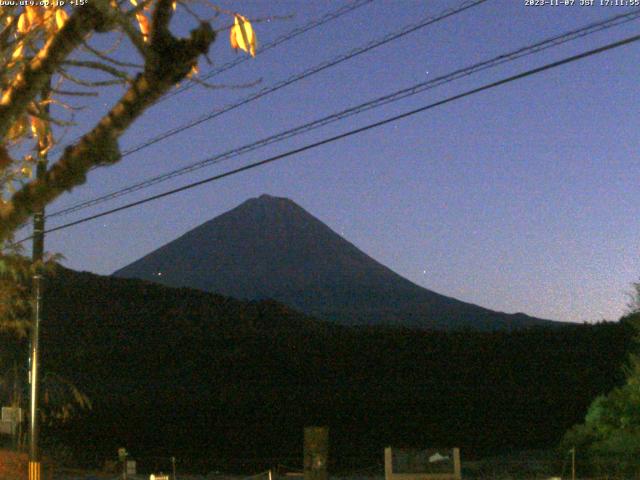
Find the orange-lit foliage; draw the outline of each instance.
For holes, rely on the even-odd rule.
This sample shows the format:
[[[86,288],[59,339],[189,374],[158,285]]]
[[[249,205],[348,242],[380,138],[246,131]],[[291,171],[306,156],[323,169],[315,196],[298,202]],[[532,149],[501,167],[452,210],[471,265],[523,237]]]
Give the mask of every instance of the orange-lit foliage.
[[[130,4],[106,0],[92,0],[79,7],[60,6],[53,2],[46,6],[1,7],[0,15],[0,247],[4,247],[14,231],[30,217],[34,210],[84,182],[90,168],[119,161],[118,139],[141,114],[181,80],[197,75],[199,58],[207,53],[216,35],[210,24],[186,6],[182,12],[180,0],[130,0]],[[101,100],[91,104],[88,98],[100,95],[102,89],[122,85],[125,89],[119,101],[112,104],[101,119],[80,138],[71,142],[55,162],[51,162],[47,173],[38,181],[34,178],[35,162],[59,144],[67,127],[72,126],[78,106],[67,102],[69,96],[82,97],[82,108],[104,109],[107,105]],[[256,56],[256,36],[250,21],[244,16],[209,5],[235,22],[231,28],[231,46]],[[185,14],[196,17],[195,27],[187,38],[176,38],[170,28],[172,16]],[[114,48],[104,50],[91,46],[90,40],[93,33],[109,33],[114,35]],[[126,48],[138,53],[139,62],[122,62],[115,54]]]
[[[230,43],[232,48],[237,49],[239,48],[248,53],[253,57],[255,57],[256,45],[256,37],[251,24],[246,18],[238,14],[234,14],[234,24],[230,31]]]
[[[189,35],[183,38],[175,36],[170,29],[172,15],[194,14],[191,8],[180,10],[180,0],[131,0],[131,5],[113,0],[90,0],[79,7],[61,6],[52,1],[46,6],[0,6],[0,333],[6,337],[23,337],[28,333],[31,314],[30,281],[35,270],[47,272],[52,263],[50,256],[44,266],[31,264],[12,241],[15,231],[30,219],[32,215],[64,193],[83,183],[89,170],[97,166],[112,164],[120,160],[118,139],[145,111],[182,80],[197,74],[198,59],[207,54],[217,35],[206,19],[197,18]],[[81,410],[91,408],[89,399],[70,382],[45,372],[42,380],[43,402],[41,413],[45,423],[65,423]],[[100,118],[94,125],[88,124],[82,136],[60,145],[68,127],[75,125],[75,112],[86,108],[97,110]],[[240,30],[236,46],[255,56],[255,34],[247,18],[231,12],[226,12]],[[93,33],[113,35],[114,47],[102,50],[91,44]],[[105,89],[122,87],[119,98],[109,106],[102,97],[91,104]],[[127,59],[137,54],[137,61],[123,61],[117,55],[121,49],[129,49]],[[43,174],[35,178],[36,163],[48,164]]]
[[[142,113],[182,80],[197,75],[199,58],[207,54],[216,34],[207,21],[199,18],[188,38],[177,38],[170,30],[173,15],[194,14],[191,7],[180,10],[181,0],[129,0],[132,5],[112,0],[92,0],[79,7],[61,6],[51,1],[48,6],[0,6],[0,323],[13,325],[28,309],[28,302],[14,300],[27,290],[21,286],[25,271],[11,247],[14,232],[39,209],[85,181],[88,171],[97,166],[111,164],[120,160],[118,139]],[[232,46],[255,56],[256,37],[250,22],[244,16],[213,7],[234,21]],[[74,125],[76,112],[81,109],[99,109],[103,116],[95,125],[88,125],[84,135],[59,148],[68,127]],[[112,49],[100,50],[90,43],[94,33],[112,34],[114,41]],[[92,102],[92,97],[99,97],[105,88],[123,88],[120,99],[108,106],[102,98]],[[124,48],[137,54],[139,62],[122,62],[118,55]],[[47,159],[47,171],[38,180],[35,174],[37,161]]]

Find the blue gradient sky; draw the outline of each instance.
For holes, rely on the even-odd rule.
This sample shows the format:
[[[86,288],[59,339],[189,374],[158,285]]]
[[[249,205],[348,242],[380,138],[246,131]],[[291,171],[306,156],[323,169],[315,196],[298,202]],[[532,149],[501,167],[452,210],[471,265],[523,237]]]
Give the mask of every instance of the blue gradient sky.
[[[640,212],[638,147],[640,143],[640,45],[634,44],[449,104],[396,123],[140,207],[49,235],[46,249],[64,254],[68,267],[108,274],[249,198],[265,193],[292,199],[371,256],[416,283],[437,292],[497,310],[575,322],[617,319],[624,311],[630,284],[640,277],[638,217]],[[491,0],[485,4],[372,51],[131,156],[116,166],[92,171],[86,184],[63,197],[48,210],[53,211],[227,150],[333,112],[582,25],[622,12],[624,7],[524,6],[524,0]],[[150,110],[122,140],[123,149],[170,128],[427,16],[459,4],[453,1],[377,1],[217,77],[217,83],[236,84],[261,78],[263,83],[251,89],[192,89]],[[634,22],[497,68],[200,171],[74,215],[52,219],[49,227],[224,171],[416,107],[547,62],[638,33],[640,22]],[[339,6],[345,2],[309,1],[216,2],[251,18],[294,15],[292,19],[259,23],[255,26],[262,44]],[[224,31],[213,47],[211,56],[217,66],[234,58]],[[89,126],[99,117],[96,111],[83,114],[82,125]]]

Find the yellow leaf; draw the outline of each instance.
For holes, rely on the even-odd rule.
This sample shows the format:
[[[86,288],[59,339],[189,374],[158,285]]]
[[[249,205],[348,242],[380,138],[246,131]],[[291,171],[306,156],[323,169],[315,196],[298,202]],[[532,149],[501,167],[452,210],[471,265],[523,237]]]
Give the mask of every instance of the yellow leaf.
[[[143,6],[143,10],[148,11],[150,11],[151,7],[151,3],[150,1],[144,4],[146,5]],[[138,1],[136,0],[130,0],[130,3],[133,5],[137,7],[138,5]]]
[[[234,14],[234,23],[230,33],[230,39],[231,47],[235,49],[239,48],[248,53],[253,57],[255,57],[256,43],[256,37],[252,25],[246,18],[238,14]]]
[[[43,25],[45,20],[45,11],[43,7],[37,6],[25,6],[25,12],[29,21],[29,28]]]
[[[186,76],[186,78],[191,78],[199,73],[199,69],[197,64],[196,64],[194,65],[193,65],[190,71]]]
[[[142,34],[144,41],[147,42],[149,38],[150,28],[150,24],[149,20],[144,13],[140,12],[136,12],[136,18],[139,24],[140,30]]]
[[[28,32],[29,28],[29,22],[28,17],[26,13],[22,13],[19,18],[18,20],[17,29],[18,33],[19,33],[23,34]]]
[[[232,49],[237,50],[239,46],[236,40],[236,35],[235,26],[231,28],[230,33],[230,43]]]
[[[45,122],[39,117],[31,116],[30,118],[31,128],[32,134],[39,139],[44,139],[47,134],[47,130]]]
[[[63,27],[68,17],[66,11],[61,8],[60,8],[56,10],[55,17],[57,28],[60,29]]]
[[[24,46],[24,44],[21,40],[16,46],[12,54],[12,60],[18,60],[22,58],[23,54]]]
[[[38,16],[38,7],[24,7],[24,13],[26,13],[28,20],[29,18],[29,23],[33,23],[34,21]]]

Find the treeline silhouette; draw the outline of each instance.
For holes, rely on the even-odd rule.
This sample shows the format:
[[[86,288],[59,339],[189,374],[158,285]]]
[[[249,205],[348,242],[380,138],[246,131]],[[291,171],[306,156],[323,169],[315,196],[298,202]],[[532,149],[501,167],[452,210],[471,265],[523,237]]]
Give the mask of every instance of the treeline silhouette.
[[[541,327],[509,332],[431,331],[378,327],[346,327],[314,320],[273,301],[247,302],[189,289],[174,289],[142,281],[105,277],[61,269],[47,283],[42,338],[43,365],[74,383],[93,400],[93,409],[65,426],[44,431],[43,436],[70,447],[79,461],[92,464],[114,456],[117,448],[124,445],[134,456],[174,455],[207,469],[232,468],[223,459],[248,459],[242,467],[250,471],[281,459],[301,458],[303,426],[315,424],[329,425],[332,459],[337,466],[355,457],[380,460],[384,446],[459,446],[470,456],[510,450],[554,447],[567,429],[582,420],[592,399],[625,381],[621,367],[632,344],[633,329],[623,323],[608,322],[551,328]]]

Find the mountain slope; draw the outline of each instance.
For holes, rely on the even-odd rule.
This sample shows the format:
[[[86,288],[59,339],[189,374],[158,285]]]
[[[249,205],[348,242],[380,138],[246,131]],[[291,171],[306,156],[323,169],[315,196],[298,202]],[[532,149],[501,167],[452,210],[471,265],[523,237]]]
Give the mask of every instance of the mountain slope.
[[[238,298],[257,299],[272,298],[316,317],[346,324],[387,324],[426,328],[448,328],[503,329],[520,328],[549,322],[520,314],[512,315],[493,311],[438,294],[414,284],[368,256],[289,199],[264,195],[245,202],[234,209],[207,222],[113,274],[118,277],[145,279],[170,286],[195,288]]]

